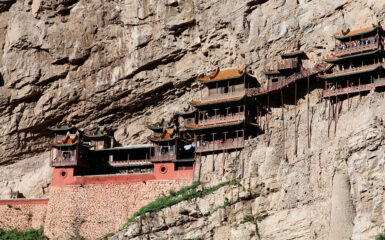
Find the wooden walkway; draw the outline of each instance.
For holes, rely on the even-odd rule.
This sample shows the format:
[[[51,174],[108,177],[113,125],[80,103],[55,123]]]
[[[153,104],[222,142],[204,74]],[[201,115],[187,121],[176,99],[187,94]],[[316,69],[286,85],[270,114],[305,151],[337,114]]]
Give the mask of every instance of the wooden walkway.
[[[293,74],[287,78],[283,80],[276,83],[270,85],[266,88],[251,88],[246,90],[246,92],[247,96],[252,97],[264,95],[281,89],[284,87],[288,86],[290,84],[303,79],[317,74],[325,71],[329,69],[334,65],[332,64],[320,64],[313,67],[315,68],[309,69],[301,69],[301,71]]]
[[[331,89],[323,91],[323,97],[326,98],[330,97],[335,96],[345,95],[358,93],[363,92],[367,92],[375,89],[381,87],[385,86],[385,78],[383,78],[378,80],[377,80],[373,83],[360,85],[358,86],[348,87],[340,89],[336,89],[332,90]]]

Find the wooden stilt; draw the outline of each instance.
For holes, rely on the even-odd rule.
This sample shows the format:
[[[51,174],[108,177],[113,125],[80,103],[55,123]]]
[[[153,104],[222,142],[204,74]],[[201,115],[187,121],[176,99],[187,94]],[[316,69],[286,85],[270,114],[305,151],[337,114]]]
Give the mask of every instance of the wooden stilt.
[[[297,126],[297,82],[295,82],[295,92],[294,96],[295,100],[294,113],[295,111],[294,118],[295,122],[294,123],[294,128],[295,126],[294,131],[295,131],[294,138],[295,138],[294,141],[294,156],[297,156],[297,138],[298,140],[297,133],[298,135]]]
[[[309,75],[307,78],[307,127],[308,143],[308,148],[312,147],[311,146],[311,144],[310,139],[311,141],[310,134],[310,115],[309,117],[310,109],[310,97],[309,90],[310,92],[309,81]]]
[[[282,87],[280,92],[281,94],[281,107],[282,113],[281,111],[282,125],[282,158],[284,161],[285,157],[285,128],[284,111],[283,98],[283,94]]]

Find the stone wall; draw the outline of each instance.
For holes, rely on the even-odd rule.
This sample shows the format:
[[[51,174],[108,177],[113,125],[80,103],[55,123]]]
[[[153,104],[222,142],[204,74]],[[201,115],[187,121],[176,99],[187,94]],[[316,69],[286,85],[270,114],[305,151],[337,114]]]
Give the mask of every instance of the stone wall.
[[[16,228],[19,230],[24,230],[32,228],[38,229],[44,225],[46,215],[48,200],[44,199],[40,200],[0,200],[0,228],[7,230]]]
[[[96,239],[102,237],[108,233],[118,231],[132,214],[141,207],[157,198],[163,194],[168,194],[170,190],[177,190],[186,185],[190,185],[192,180],[177,180],[175,181],[152,181],[132,183],[91,185],[71,186],[52,186],[51,191],[49,205],[47,215],[44,226],[46,235],[51,238],[66,239],[77,232],[87,239]]]

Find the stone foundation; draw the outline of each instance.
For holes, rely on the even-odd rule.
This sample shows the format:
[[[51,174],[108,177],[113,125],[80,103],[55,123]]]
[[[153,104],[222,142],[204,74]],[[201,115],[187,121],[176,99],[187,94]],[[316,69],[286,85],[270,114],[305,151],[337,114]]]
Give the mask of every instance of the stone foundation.
[[[48,200],[44,199],[37,200],[0,200],[0,228],[7,230],[15,229],[22,230],[26,230],[32,228],[38,229],[44,225],[47,209],[48,204]]]
[[[77,232],[87,239],[97,239],[102,237],[109,233],[118,231],[132,214],[143,206],[154,200],[163,194],[168,194],[170,190],[177,190],[184,186],[192,184],[192,180],[188,180],[158,181],[147,181],[131,183],[97,184],[70,186],[52,186],[51,191],[47,215],[44,226],[46,235],[51,238],[56,239],[66,239]]]

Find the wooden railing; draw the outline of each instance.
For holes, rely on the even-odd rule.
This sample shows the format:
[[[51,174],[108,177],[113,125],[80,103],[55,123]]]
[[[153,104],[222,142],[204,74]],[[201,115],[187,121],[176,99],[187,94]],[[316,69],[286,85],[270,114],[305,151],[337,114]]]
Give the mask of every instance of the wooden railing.
[[[150,160],[148,159],[142,159],[138,160],[131,160],[115,161],[108,161],[109,165],[114,166],[122,166],[137,165],[146,164],[150,163]]]
[[[374,69],[376,67],[381,65],[381,63],[374,63],[376,64],[364,65],[366,66],[355,67],[347,68],[343,70],[338,70],[330,74],[326,74],[325,76],[335,76],[342,75],[350,73],[359,72],[367,70]]]
[[[333,96],[344,95],[360,92],[363,92],[372,90],[378,87],[380,87],[385,86],[385,78],[381,78],[376,80],[375,79],[374,83],[364,84],[356,86],[343,88],[341,89],[332,89],[324,90],[323,93],[323,97],[325,98]]]
[[[298,59],[287,59],[279,61],[277,65],[279,70],[287,69],[291,69],[299,67],[298,66]]]
[[[200,120],[198,121],[198,125],[201,126],[211,125],[223,123],[238,121],[245,120],[245,116],[244,112],[239,112],[241,113],[233,114],[235,115],[223,116],[211,117],[206,119]]]
[[[237,137],[239,138],[229,139],[228,139],[224,142],[220,141],[222,140],[217,140],[208,142],[204,142],[198,146],[197,145],[196,152],[204,152],[217,151],[226,150],[243,148],[244,146],[244,139],[241,137]]]
[[[176,160],[176,155],[174,154],[170,155],[172,154],[165,153],[164,155],[158,154],[154,156],[153,155],[150,159],[151,162],[156,162],[169,161]]]
[[[378,43],[378,39],[376,39],[376,42],[373,42],[371,37],[366,39],[362,39],[365,41],[369,41],[371,42],[367,44],[361,42],[360,45],[351,46],[353,42],[349,42],[346,46],[342,48],[340,47],[335,48],[334,52],[336,57],[339,57],[367,51],[377,49],[379,45]]]
[[[212,102],[217,101],[228,99],[241,97],[245,95],[245,90],[241,91],[231,92],[229,93],[217,94],[204,97],[201,98],[201,102],[204,103]]]
[[[76,166],[77,164],[76,154],[74,155],[72,155],[72,151],[62,151],[60,156],[57,157],[53,159],[52,158],[51,165],[56,167],[61,166]]]
[[[257,96],[261,95],[278,90],[279,89],[286,86],[291,83],[309,76],[311,76],[325,71],[333,66],[333,64],[323,63],[322,64],[318,64],[313,67],[314,68],[306,69],[301,69],[299,73],[295,73],[288,77],[288,78],[281,80],[276,83],[271,84],[266,88],[250,88],[246,90],[247,97],[248,96]]]

